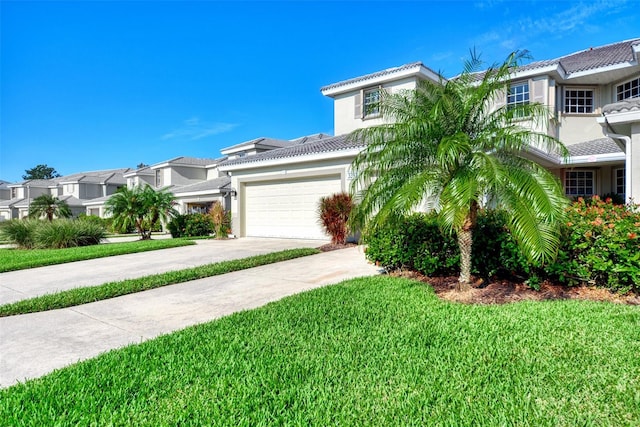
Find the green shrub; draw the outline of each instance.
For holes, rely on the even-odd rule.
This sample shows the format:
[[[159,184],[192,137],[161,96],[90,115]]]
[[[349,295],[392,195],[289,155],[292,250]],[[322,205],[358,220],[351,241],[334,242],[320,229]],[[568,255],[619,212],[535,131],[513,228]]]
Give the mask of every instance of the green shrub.
[[[562,243],[557,260],[545,268],[546,273],[552,278],[568,285],[583,284],[590,284],[622,292],[631,291],[640,292],[640,213],[636,207],[613,204],[610,200],[606,202],[596,196],[588,201],[581,198],[569,207],[567,222],[563,228]]]
[[[167,227],[173,238],[186,237],[191,237],[208,236],[214,232],[214,226],[210,216],[204,214],[196,213],[194,214],[184,214],[175,216],[167,226]]]
[[[34,234],[35,246],[42,248],[57,248],[55,249],[92,245],[99,244],[106,234],[104,227],[95,223],[86,221],[62,220],[55,220],[51,222],[41,222],[35,229]]]
[[[484,209],[479,212],[477,223],[473,236],[472,267],[473,273],[482,277],[520,278],[525,279],[533,273],[535,269],[523,254],[507,227],[509,222],[505,211],[492,209]]]
[[[7,240],[21,248],[29,249],[34,248],[63,248],[98,244],[105,236],[105,230],[103,226],[94,222],[62,219],[52,221],[30,220],[13,220],[3,223],[0,228],[3,238]]]
[[[185,235],[189,237],[208,236],[214,232],[213,223],[211,217],[205,214],[198,213],[188,215],[185,228]]]
[[[367,245],[366,254],[369,259],[387,269],[396,269],[403,268],[417,270],[427,275],[452,273],[459,267],[459,254],[456,242],[452,235],[443,235],[438,226],[434,214],[417,213],[406,217],[397,219],[389,223],[385,227],[374,230],[364,236],[364,240]]]
[[[171,221],[168,223],[167,227],[169,231],[173,238],[185,237],[186,223],[188,215],[182,214],[173,217]]]
[[[621,292],[633,291],[640,292],[640,211],[637,206],[616,205],[609,199],[606,203],[596,196],[589,200],[579,199],[568,208],[568,221],[561,229],[561,246],[556,260],[544,266],[532,265],[521,252],[515,240],[508,231],[506,214],[498,210],[483,210],[479,213],[473,241],[472,270],[475,275],[488,278],[493,277],[516,278],[537,289],[543,280],[548,279],[569,285],[589,284]],[[428,275],[456,274],[459,267],[459,255],[455,236],[442,233],[437,224],[435,214],[415,214],[389,223],[384,227],[364,236],[368,247],[366,252],[368,259],[388,269],[408,268]]]
[[[0,223],[0,235],[2,239],[16,245],[21,248],[32,248],[34,245],[34,231],[40,221],[32,219],[14,219]]]

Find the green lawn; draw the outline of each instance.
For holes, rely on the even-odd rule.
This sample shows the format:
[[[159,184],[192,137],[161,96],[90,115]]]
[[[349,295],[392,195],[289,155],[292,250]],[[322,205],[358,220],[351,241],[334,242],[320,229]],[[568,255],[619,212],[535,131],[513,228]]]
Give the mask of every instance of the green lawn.
[[[227,273],[320,253],[316,248],[300,248],[281,251],[239,259],[219,262],[137,278],[107,283],[97,286],[80,287],[15,302],[10,304],[0,305],[0,317],[58,309],[107,299],[160,287]]]
[[[162,239],[154,240],[127,242],[61,249],[0,249],[0,272],[4,272],[64,263],[111,256],[192,245],[196,242],[184,239]]]
[[[638,307],[580,301],[526,302],[501,306],[473,306],[441,302],[427,285],[405,279],[377,277],[354,280],[291,297],[255,310],[244,312],[127,348],[57,371],[46,377],[0,391],[0,419],[4,425],[204,425],[255,426],[285,425],[546,426],[640,426],[640,311]]]

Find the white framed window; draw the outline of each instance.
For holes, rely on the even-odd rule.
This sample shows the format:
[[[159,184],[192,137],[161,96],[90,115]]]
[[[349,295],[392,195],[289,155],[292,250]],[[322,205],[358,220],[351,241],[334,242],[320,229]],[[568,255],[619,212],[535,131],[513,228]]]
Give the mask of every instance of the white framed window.
[[[570,114],[588,114],[594,112],[594,90],[590,89],[565,89],[564,106],[564,112]]]
[[[13,199],[17,198],[17,188],[13,187],[11,189],[11,199]]]
[[[363,118],[371,118],[380,116],[380,102],[381,90],[378,86],[378,88],[368,89],[363,91]]]
[[[568,196],[593,196],[595,193],[595,170],[567,170],[565,173],[565,194]]]
[[[637,78],[616,86],[616,101],[622,101],[631,98],[636,98],[640,97],[640,77]]]
[[[158,169],[155,172],[155,186],[158,188],[162,186],[162,170]]]
[[[510,85],[508,90],[507,97],[507,108],[511,109],[517,106],[529,104],[530,100],[530,91],[528,82],[522,82],[516,83]]]
[[[614,170],[614,184],[615,192],[620,195],[625,196],[626,173],[625,168],[618,168]]]

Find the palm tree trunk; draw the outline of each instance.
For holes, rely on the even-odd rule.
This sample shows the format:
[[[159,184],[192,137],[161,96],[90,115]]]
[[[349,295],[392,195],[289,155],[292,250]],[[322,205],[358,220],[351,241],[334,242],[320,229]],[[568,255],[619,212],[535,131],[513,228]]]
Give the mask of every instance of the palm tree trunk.
[[[473,239],[473,230],[475,227],[477,220],[478,203],[474,201],[471,204],[469,212],[462,227],[457,233],[457,237],[460,254],[460,275],[456,290],[461,291],[470,289],[471,285],[471,259]]]

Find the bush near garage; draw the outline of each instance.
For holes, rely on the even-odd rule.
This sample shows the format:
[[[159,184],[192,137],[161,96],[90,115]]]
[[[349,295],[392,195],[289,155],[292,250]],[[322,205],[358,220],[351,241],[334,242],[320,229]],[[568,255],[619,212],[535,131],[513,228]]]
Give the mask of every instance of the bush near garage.
[[[210,216],[205,214],[197,213],[192,214],[184,214],[175,216],[167,226],[173,238],[186,237],[193,237],[208,236],[214,232],[214,226]]]

